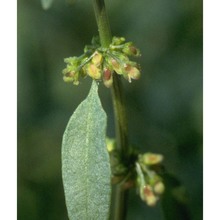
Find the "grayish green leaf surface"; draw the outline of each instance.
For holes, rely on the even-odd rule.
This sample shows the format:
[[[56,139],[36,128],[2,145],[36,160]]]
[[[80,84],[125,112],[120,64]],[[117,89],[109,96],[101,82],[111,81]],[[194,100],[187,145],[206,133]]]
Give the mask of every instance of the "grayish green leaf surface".
[[[88,96],[78,107],[70,119],[63,137],[62,150],[62,171],[66,203],[70,220],[103,220],[108,219],[110,205],[111,183],[110,184],[111,176],[110,165],[108,152],[107,152],[105,139],[106,137],[106,130],[107,118],[105,113],[102,108],[98,94],[98,87],[96,82],[94,81]]]
[[[47,10],[48,9],[50,8],[54,0],[41,0],[41,2],[43,9]]]

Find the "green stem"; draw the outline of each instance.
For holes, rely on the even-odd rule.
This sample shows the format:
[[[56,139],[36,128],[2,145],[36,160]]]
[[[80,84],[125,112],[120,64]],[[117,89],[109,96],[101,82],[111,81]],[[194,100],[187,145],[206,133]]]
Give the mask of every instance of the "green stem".
[[[101,46],[105,48],[109,47],[110,44],[112,39],[110,27],[106,10],[105,5],[105,4],[104,0],[93,0],[93,5],[95,13],[97,23],[98,27],[99,35],[100,36]]]
[[[119,75],[113,74],[112,98],[115,118],[117,148],[122,158],[122,162],[126,163],[129,160],[127,160],[129,152],[128,143],[128,133],[124,102],[123,101],[123,93],[121,80]],[[95,13],[101,44],[101,46],[105,48],[109,47],[112,39],[110,27],[106,10],[104,0],[93,0],[93,5]],[[126,200],[127,194],[122,185],[116,184],[118,185],[113,186],[112,192],[111,209],[110,219],[115,220],[125,220],[126,211]]]
[[[120,76],[116,74],[113,74],[113,75],[112,98],[115,118],[116,136],[117,149],[119,152],[122,160],[121,162],[125,165],[127,164],[128,160],[129,151],[128,144],[128,133],[126,115],[124,102],[122,85]],[[118,184],[113,187],[112,194],[112,201],[114,201],[111,208],[111,220],[124,220],[126,215],[126,203],[128,195],[128,191],[124,191],[123,186]]]
[[[116,138],[118,150],[120,151],[120,155],[123,163],[126,165],[128,161],[129,150],[128,145],[128,135],[127,122],[126,113],[125,109],[123,92],[121,79],[119,75],[115,74],[114,73],[113,78],[112,94],[114,111],[115,116],[116,134]]]

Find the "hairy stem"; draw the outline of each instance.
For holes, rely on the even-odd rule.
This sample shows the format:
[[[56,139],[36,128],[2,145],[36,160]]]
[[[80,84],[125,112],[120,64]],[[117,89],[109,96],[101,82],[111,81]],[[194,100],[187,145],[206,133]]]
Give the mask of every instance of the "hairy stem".
[[[124,104],[123,99],[123,93],[121,81],[120,76],[113,74],[112,98],[115,118],[116,135],[117,147],[122,159],[122,162],[126,163],[128,158],[129,151],[128,146],[128,134],[127,123]],[[93,0],[93,5],[95,13],[101,43],[102,47],[107,48],[111,42],[112,39],[110,27],[106,10],[104,0]],[[126,198],[127,196],[125,191],[121,185],[117,184],[118,185],[113,186],[112,194],[110,219],[115,220],[120,220],[125,219],[126,212]]]

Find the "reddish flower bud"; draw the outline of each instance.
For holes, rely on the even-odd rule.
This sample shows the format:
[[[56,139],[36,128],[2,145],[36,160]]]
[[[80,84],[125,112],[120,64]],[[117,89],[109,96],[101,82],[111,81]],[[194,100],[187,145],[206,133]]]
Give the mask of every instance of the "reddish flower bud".
[[[109,69],[104,69],[103,76],[103,80],[104,84],[107,88],[111,87],[111,86],[113,82],[112,71]]]
[[[155,206],[158,199],[153,192],[152,187],[150,185],[146,185],[143,189],[143,193],[145,197],[145,202],[146,200],[147,205],[151,206]]]

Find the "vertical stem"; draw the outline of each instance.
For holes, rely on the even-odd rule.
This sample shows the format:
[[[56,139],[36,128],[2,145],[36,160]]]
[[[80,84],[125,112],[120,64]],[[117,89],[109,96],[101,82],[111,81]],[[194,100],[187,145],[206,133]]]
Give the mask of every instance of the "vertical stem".
[[[113,74],[113,75],[112,98],[115,118],[116,140],[117,145],[117,149],[120,153],[120,156],[122,160],[122,162],[126,165],[129,152],[128,143],[128,133],[126,115],[124,101],[122,85],[121,79],[119,75],[115,74]],[[112,193],[112,201],[113,203],[111,209],[111,220],[124,220],[126,216],[126,205],[128,194],[128,192],[123,189],[123,185],[118,185],[113,186]]]
[[[104,0],[93,0],[93,5],[95,13],[97,23],[98,27],[99,34],[102,47],[106,48],[110,45],[112,37],[109,23]]]
[[[120,76],[113,74],[112,98],[115,118],[116,135],[117,147],[122,159],[122,161],[126,163],[129,151],[128,146],[128,133],[124,102],[123,101],[123,93],[121,81]],[[93,5],[95,13],[101,44],[102,47],[107,48],[111,42],[112,39],[110,27],[106,10],[104,0],[93,0]],[[126,210],[125,206],[126,204],[126,193],[124,189],[123,189],[121,185],[114,185],[112,191],[111,210],[110,219],[115,220],[125,220]]]
[[[123,92],[121,79],[119,75],[115,74],[114,73],[113,78],[112,95],[113,101],[114,113],[115,117],[116,133],[116,138],[118,150],[120,151],[121,158],[123,162],[124,164],[125,162],[126,165],[129,152],[128,143],[128,135],[127,122],[126,113],[125,109]]]

